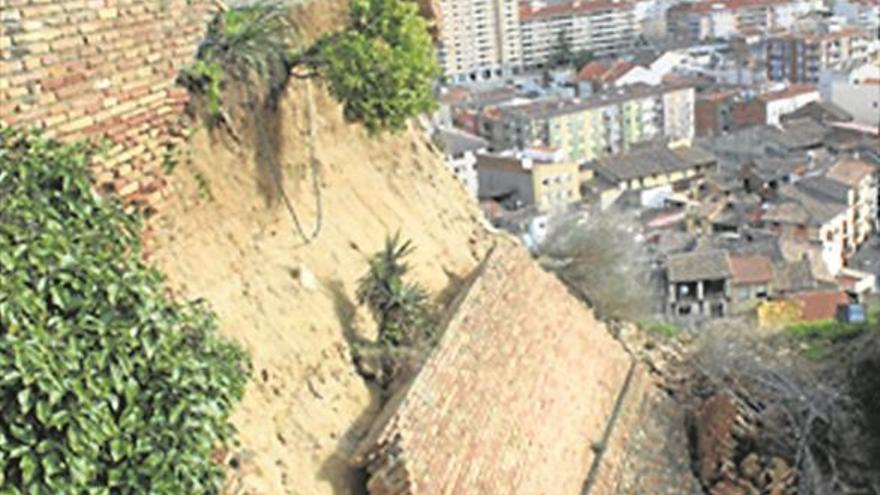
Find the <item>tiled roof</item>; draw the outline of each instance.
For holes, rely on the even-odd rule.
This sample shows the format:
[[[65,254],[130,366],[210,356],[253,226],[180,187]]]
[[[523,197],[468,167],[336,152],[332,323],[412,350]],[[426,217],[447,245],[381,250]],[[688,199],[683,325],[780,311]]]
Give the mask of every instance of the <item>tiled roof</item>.
[[[585,99],[551,99],[534,101],[522,104],[505,106],[499,108],[502,114],[530,118],[548,118],[578,112],[590,108],[599,108],[607,106],[637,98],[659,95],[688,88],[688,86],[672,84],[666,84],[658,86],[651,86],[644,84],[634,84],[621,88],[617,88],[613,91],[599,92]]]
[[[826,176],[818,176],[804,179],[795,183],[795,188],[800,190],[808,194],[813,198],[819,201],[830,201],[839,203],[844,205],[848,205],[850,187],[846,184]]]
[[[816,289],[817,283],[813,274],[811,264],[808,258],[793,262],[785,262],[775,268],[774,273],[773,287],[775,291],[782,292],[797,292]]]
[[[777,141],[790,149],[807,148],[821,145],[829,132],[829,128],[822,125],[810,118],[803,118],[789,120],[783,124],[783,131],[777,135]]]
[[[703,280],[712,280],[725,279],[731,277],[731,268],[727,252],[722,250],[704,250],[677,254],[670,256],[667,262],[668,278],[670,282],[693,282]]]
[[[805,166],[804,160],[797,158],[758,158],[749,162],[753,165],[752,171],[764,180],[778,180],[784,178],[793,174],[801,167]]]
[[[657,174],[667,174],[672,172],[686,170],[698,165],[703,166],[715,164],[715,156],[699,146],[671,149],[661,145],[642,147],[620,154],[598,159],[594,163],[594,167],[598,174],[615,181],[624,181],[647,177]]]
[[[448,128],[444,127],[437,130],[432,137],[435,143],[442,148],[445,153],[452,155],[469,151],[475,151],[486,148],[488,144],[486,140],[480,137],[456,128]]]
[[[623,61],[619,61],[612,66],[606,73],[602,75],[602,80],[606,82],[611,82],[615,81],[619,78],[625,74],[630,70],[635,67],[635,64],[629,62]]]
[[[848,112],[832,102],[813,101],[793,112],[791,112],[782,117],[783,122],[790,120],[802,118],[809,118],[820,119],[820,121],[834,121],[847,122],[853,120],[853,116]]]
[[[789,298],[798,302],[802,308],[802,313],[801,318],[806,321],[812,321],[830,319],[836,317],[837,306],[843,304],[848,304],[850,301],[846,293],[842,291],[817,291],[813,292],[806,292],[793,295]]]
[[[631,10],[633,7],[631,3],[604,0],[594,1],[582,1],[574,0],[553,4],[541,5],[533,4],[529,2],[523,2],[519,4],[520,22],[527,22],[544,20],[559,17],[583,15],[602,11],[625,10]]]
[[[599,61],[593,61],[582,67],[576,76],[576,80],[581,81],[591,81],[596,80],[608,70],[608,67]]]
[[[782,201],[784,202],[770,204],[762,217],[764,222],[781,223],[787,224],[804,225],[810,224],[812,217],[805,207],[796,201]]]
[[[769,206],[763,217],[764,221],[819,226],[847,211],[849,186],[823,176],[804,179],[792,185],[785,185],[780,190],[780,194],[783,199]]]
[[[857,186],[861,180],[870,175],[876,173],[877,169],[870,164],[861,160],[845,159],[839,161],[827,171],[826,176],[834,180],[850,186]]]
[[[773,278],[773,267],[769,258],[762,256],[730,256],[730,264],[732,275],[732,283],[735,285],[749,285],[767,283],[771,282]]]

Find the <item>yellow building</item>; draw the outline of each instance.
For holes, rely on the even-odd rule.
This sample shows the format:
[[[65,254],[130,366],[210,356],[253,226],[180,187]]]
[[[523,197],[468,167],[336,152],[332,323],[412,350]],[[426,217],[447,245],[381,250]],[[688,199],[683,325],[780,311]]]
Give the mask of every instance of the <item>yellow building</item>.
[[[646,146],[627,153],[601,158],[589,164],[596,174],[622,191],[650,189],[669,185],[673,189],[682,189],[686,184],[716,167],[716,159],[712,154],[701,148],[695,147],[670,149],[662,146]]]
[[[478,198],[495,200],[512,209],[534,206],[540,211],[548,211],[561,208],[580,200],[580,184],[581,176],[577,163],[567,159],[558,151],[545,149],[532,149],[522,152],[514,152],[491,154],[479,154],[477,160],[478,190]]]

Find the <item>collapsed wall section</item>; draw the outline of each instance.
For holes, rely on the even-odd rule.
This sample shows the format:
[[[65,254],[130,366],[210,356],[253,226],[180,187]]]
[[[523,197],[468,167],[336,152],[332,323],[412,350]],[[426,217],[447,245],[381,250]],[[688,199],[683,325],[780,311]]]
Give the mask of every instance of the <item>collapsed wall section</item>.
[[[0,20],[0,125],[39,129],[52,136],[68,141],[90,137],[109,146],[106,156],[96,164],[95,177],[98,187],[116,192],[126,200],[140,202],[151,208],[159,208],[164,198],[162,190],[166,180],[161,170],[172,144],[182,136],[175,125],[187,100],[187,92],[175,82],[180,69],[193,58],[213,10],[211,0],[4,0]]]
[[[472,494],[579,494],[603,442],[607,441],[606,428],[613,417],[632,366],[631,358],[585,305],[580,304],[555,277],[539,268],[522,246],[500,246],[493,251],[458,306],[439,345],[410,385],[389,403],[354,461],[366,466],[371,476],[367,486],[372,495],[465,493]]]

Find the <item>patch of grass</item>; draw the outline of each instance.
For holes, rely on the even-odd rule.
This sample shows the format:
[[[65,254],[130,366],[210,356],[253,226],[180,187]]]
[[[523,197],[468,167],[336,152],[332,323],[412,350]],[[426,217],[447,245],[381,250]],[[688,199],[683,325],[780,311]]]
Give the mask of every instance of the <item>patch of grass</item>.
[[[835,320],[825,320],[795,323],[785,327],[784,332],[793,342],[801,346],[803,357],[815,361],[821,360],[827,356],[834,344],[842,341],[849,340],[869,331],[880,331],[880,308],[868,312],[866,323],[842,323]]]
[[[670,339],[679,335],[682,331],[679,327],[670,323],[653,321],[645,321],[640,323],[640,327],[652,334],[663,338]]]

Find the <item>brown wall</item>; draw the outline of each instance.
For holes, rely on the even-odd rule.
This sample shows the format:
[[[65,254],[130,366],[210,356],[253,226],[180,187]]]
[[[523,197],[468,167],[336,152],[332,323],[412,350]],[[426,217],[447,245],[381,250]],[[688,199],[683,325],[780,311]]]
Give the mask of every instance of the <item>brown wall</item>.
[[[713,99],[698,99],[695,103],[695,133],[697,137],[711,136],[719,134],[721,125],[719,117],[720,107],[720,102]]]
[[[766,102],[756,98],[748,101],[735,102],[732,107],[731,115],[733,125],[738,128],[762,125],[766,124]]]
[[[178,71],[192,59],[212,11],[211,0],[4,0],[0,20],[0,120],[5,125],[42,129],[49,135],[67,141],[83,138],[106,139],[110,147],[108,154],[95,167],[95,179],[102,189],[115,191],[128,201],[141,201],[153,207],[160,205],[166,180],[161,171],[167,148],[180,138],[175,125],[187,100],[187,92],[175,83]]]
[[[490,256],[458,304],[443,337],[410,386],[393,398],[364,440],[355,461],[366,466],[370,474],[368,489],[372,495],[408,494],[529,495],[548,493],[581,493],[589,476],[592,495],[610,495],[615,472],[613,462],[627,439],[615,437],[631,429],[632,401],[644,395],[642,368],[632,366],[631,358],[585,306],[575,299],[554,275],[544,272],[522,247],[503,243]],[[610,465],[602,470],[594,445],[608,444]]]

